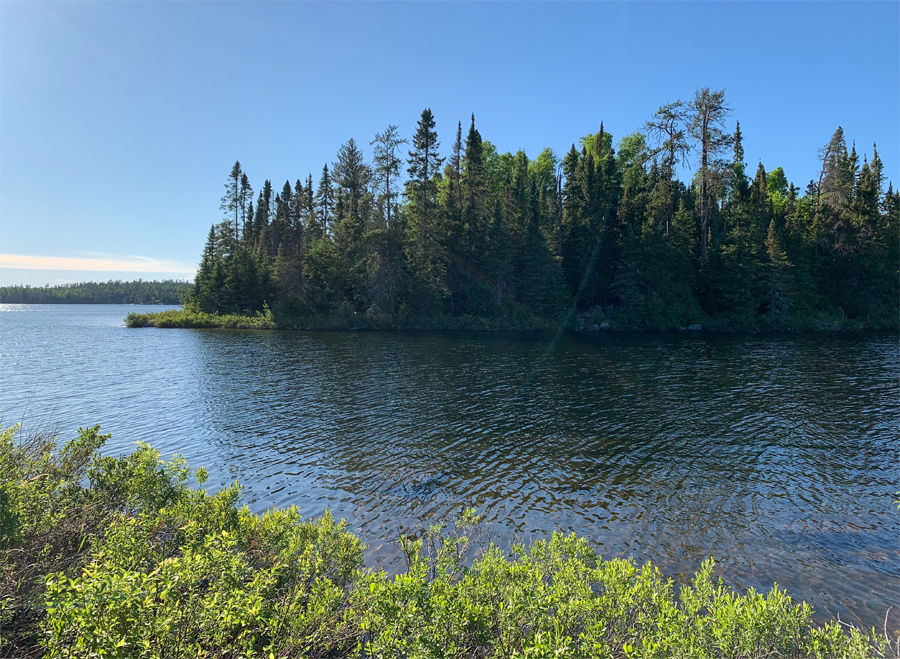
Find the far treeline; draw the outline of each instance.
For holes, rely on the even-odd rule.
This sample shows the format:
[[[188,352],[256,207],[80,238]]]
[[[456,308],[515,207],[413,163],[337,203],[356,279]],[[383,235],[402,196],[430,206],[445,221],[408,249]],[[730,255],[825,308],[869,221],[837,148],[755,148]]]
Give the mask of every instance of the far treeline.
[[[181,296],[191,290],[193,285],[188,282],[176,280],[144,281],[140,279],[136,281],[111,280],[106,282],[85,282],[42,287],[20,286],[8,286],[0,287],[0,303],[27,304],[152,304],[176,305],[181,303]]]
[[[551,327],[585,313],[615,329],[664,330],[702,323],[704,327],[735,330],[897,328],[900,195],[884,180],[882,162],[874,145],[869,159],[848,148],[840,126],[819,152],[820,172],[803,190],[788,182],[782,168],[747,170],[739,123],[727,124],[730,111],[723,92],[702,88],[691,101],[665,104],[636,132],[617,140],[603,128],[574,144],[560,161],[549,147],[532,160],[523,152],[501,153],[476,130],[474,115],[466,134],[458,123],[448,157],[442,157],[433,114],[424,109],[409,143],[392,124],[373,138],[371,162],[352,138],[339,148],[335,163],[324,166],[316,185],[311,174],[276,191],[267,179],[256,197],[239,162],[231,170],[221,206],[225,218],[211,228],[184,316],[273,314],[276,326],[312,326],[310,319],[330,317],[369,327]],[[677,167],[697,166],[689,184],[676,179]]]

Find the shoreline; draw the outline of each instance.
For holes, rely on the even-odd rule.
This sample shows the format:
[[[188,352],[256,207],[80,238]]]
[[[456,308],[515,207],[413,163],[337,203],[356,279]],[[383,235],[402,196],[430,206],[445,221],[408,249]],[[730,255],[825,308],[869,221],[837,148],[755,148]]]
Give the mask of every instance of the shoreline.
[[[563,332],[576,335],[611,334],[749,334],[784,335],[816,333],[845,334],[868,332],[898,332],[900,326],[869,326],[859,321],[847,319],[783,326],[759,327],[735,327],[714,322],[663,328],[616,326],[615,320],[589,324],[589,314],[579,314],[562,328],[557,324],[533,318],[525,319],[521,322],[461,316],[456,318],[447,316],[410,320],[373,317],[363,314],[331,315],[278,319],[268,309],[253,316],[208,314],[181,309],[141,314],[130,312],[124,320],[127,328],[192,329],[228,329],[284,331],[385,332],[475,332],[510,333]]]

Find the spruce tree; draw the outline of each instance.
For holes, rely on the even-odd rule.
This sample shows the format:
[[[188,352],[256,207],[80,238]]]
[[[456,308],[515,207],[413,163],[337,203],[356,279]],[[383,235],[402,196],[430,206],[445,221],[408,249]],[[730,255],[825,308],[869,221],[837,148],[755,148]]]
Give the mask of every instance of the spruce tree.
[[[358,216],[360,212],[360,202],[367,189],[371,173],[369,167],[365,162],[363,153],[356,144],[355,140],[351,137],[338,151],[337,160],[333,165],[332,170],[333,174],[332,179],[335,184],[344,190],[348,214]]]
[[[768,301],[770,321],[774,323],[777,319],[787,316],[790,307],[789,288],[789,270],[792,266],[783,247],[773,219],[769,224],[765,243],[768,259],[769,276],[768,281]]]
[[[446,262],[444,252],[445,245],[437,222],[436,209],[437,182],[443,160],[439,155],[439,142],[431,109],[426,108],[422,113],[412,140],[412,149],[408,154],[408,178],[405,194],[409,203],[409,220],[408,227],[410,239],[409,251],[411,264],[430,295],[440,297],[446,293]]]
[[[511,287],[513,271],[512,264],[512,248],[509,235],[502,211],[502,206],[498,201],[495,205],[493,215],[489,225],[486,238],[487,242],[484,258],[484,271],[487,275],[489,285],[492,293],[493,303],[498,313],[502,307],[504,296]]]
[[[454,188],[457,194],[456,204],[460,207],[462,206],[461,166],[462,162],[462,133],[461,122],[459,120],[457,130],[456,137],[454,141],[451,153],[450,160],[451,171]]]
[[[581,167],[581,156],[573,143],[562,163],[563,182],[562,191],[562,229],[561,250],[562,264],[570,295],[579,290],[583,274],[581,256],[586,239],[582,214],[585,198],[582,182],[582,178],[579,174]]]
[[[242,173],[239,189],[240,217],[243,222],[247,216],[248,208],[252,205],[253,191],[246,173]],[[239,233],[235,236],[240,239],[241,235]]]
[[[334,207],[334,191],[328,166],[326,163],[323,168],[316,194],[316,206],[318,213],[318,222],[324,234],[328,233]]]

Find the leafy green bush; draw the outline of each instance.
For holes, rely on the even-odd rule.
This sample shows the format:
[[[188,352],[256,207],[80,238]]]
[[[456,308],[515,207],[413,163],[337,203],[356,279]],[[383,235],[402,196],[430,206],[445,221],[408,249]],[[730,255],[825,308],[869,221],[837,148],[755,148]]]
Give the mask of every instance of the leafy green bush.
[[[444,657],[494,656],[501,657],[646,657],[867,657],[888,647],[854,629],[846,630],[834,624],[819,629],[810,624],[811,608],[805,604],[795,605],[790,597],[776,587],[766,596],[750,591],[742,597],[712,577],[713,561],[705,562],[691,584],[675,595],[673,584],[649,564],[639,568],[630,560],[602,561],[584,539],[556,533],[549,540],[536,542],[529,548],[516,546],[509,557],[493,545],[466,570],[459,563],[458,541],[452,541],[431,559],[424,555],[420,541],[406,547],[410,569],[393,580],[376,573],[368,576],[368,587],[354,591],[353,608],[359,612],[365,656]]]
[[[312,651],[348,651],[352,646],[354,631],[344,623],[348,587],[361,560],[361,543],[328,517],[303,523],[296,509],[269,512],[260,518],[234,506],[237,487],[214,496],[193,497],[159,513],[121,522],[110,529],[105,547],[76,579],[53,574],[48,580],[46,638],[51,657],[101,656],[144,657],[249,656],[303,656]]]
[[[21,437],[18,425],[0,432],[0,548],[0,650],[20,657],[32,652],[38,637],[38,625],[45,607],[44,576],[51,573],[76,576],[102,540],[106,527],[115,520],[166,505],[183,495],[188,472],[183,460],[175,459],[168,463],[160,462],[158,452],[142,444],[132,454],[118,458],[98,456],[97,451],[109,436],[99,434],[99,426],[79,430],[79,435],[57,451],[54,440],[41,435]]]
[[[129,313],[125,319],[126,326],[133,328],[149,327],[168,328],[217,328],[240,329],[276,329],[276,324],[272,312],[266,307],[263,312],[247,315],[227,315],[211,314],[191,308],[186,308],[153,313],[140,314],[135,312]]]
[[[470,509],[452,526],[434,525],[418,537],[399,540],[407,561],[406,571],[394,577],[362,566],[362,543],[329,515],[304,521],[295,507],[255,515],[241,505],[238,484],[213,494],[186,485],[192,477],[202,484],[206,472],[191,472],[182,458],[163,462],[156,451],[141,443],[131,455],[115,458],[97,454],[106,437],[93,426],[58,450],[50,439],[18,437],[17,427],[0,432],[0,552],[0,656],[159,658],[200,657],[358,657],[651,658],[874,657],[898,654],[886,639],[834,624],[815,627],[808,604],[795,605],[783,590],[738,595],[712,577],[713,561],[705,562],[691,584],[678,590],[651,565],[639,567],[629,560],[602,561],[585,540],[560,534],[507,553],[492,544],[473,560],[469,533],[479,519]]]

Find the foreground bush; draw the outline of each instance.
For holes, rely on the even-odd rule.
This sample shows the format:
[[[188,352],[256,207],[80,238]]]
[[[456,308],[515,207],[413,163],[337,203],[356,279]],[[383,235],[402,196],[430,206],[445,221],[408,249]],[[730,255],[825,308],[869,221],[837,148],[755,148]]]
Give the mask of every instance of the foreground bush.
[[[96,452],[106,438],[95,426],[57,451],[49,440],[16,438],[16,428],[0,434],[0,547],[0,654],[15,656],[84,657],[423,657],[649,657],[874,657],[892,654],[886,640],[834,624],[816,627],[807,604],[795,605],[782,590],[738,595],[712,577],[712,561],[705,562],[691,584],[678,590],[651,565],[639,567],[629,560],[602,561],[584,539],[559,534],[507,553],[492,545],[472,562],[467,534],[478,518],[469,510],[452,526],[435,525],[416,538],[400,539],[408,570],[395,577],[362,567],[362,543],[329,516],[303,521],[295,507],[256,515],[239,506],[240,488],[236,485],[212,495],[186,486],[190,477],[203,482],[203,471],[192,474],[180,458],[165,462],[147,445],[122,458],[100,457]]]

